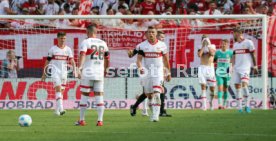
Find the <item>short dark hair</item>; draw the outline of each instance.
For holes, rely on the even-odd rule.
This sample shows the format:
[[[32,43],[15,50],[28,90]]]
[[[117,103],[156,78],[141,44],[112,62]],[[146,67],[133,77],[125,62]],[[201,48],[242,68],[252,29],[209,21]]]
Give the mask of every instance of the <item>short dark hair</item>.
[[[92,33],[96,34],[97,32],[97,26],[95,24],[92,24],[88,25],[86,29],[88,30],[86,31],[90,31],[88,32]]]
[[[229,40],[227,39],[222,39],[223,42],[229,43]]]
[[[57,37],[62,37],[66,36],[66,33],[64,32],[58,32],[57,35]]]
[[[239,33],[243,33],[242,29],[240,28],[234,28],[233,32]]]

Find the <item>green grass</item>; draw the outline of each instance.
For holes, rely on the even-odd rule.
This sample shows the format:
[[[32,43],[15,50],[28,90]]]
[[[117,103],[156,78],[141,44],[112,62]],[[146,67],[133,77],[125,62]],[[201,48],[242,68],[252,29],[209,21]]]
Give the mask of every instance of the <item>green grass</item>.
[[[104,127],[96,127],[96,110],[91,110],[87,111],[86,118],[88,125],[83,127],[77,127],[72,124],[78,119],[79,111],[77,110],[71,110],[67,111],[66,115],[58,117],[53,115],[53,111],[49,110],[0,110],[0,141],[12,141],[16,140],[39,141],[45,140],[50,141],[64,140],[69,141],[83,141],[87,140],[94,141],[144,141],[148,140],[153,141],[202,141],[206,140],[215,141],[250,141],[273,141],[276,137],[276,111],[269,110],[265,111],[261,110],[255,110],[250,114],[240,114],[235,110],[212,111],[190,110],[168,110],[169,113],[173,115],[173,117],[161,117],[158,123],[150,122],[148,117],[142,117],[139,110],[135,117],[131,117],[128,110],[106,110],[104,117]],[[30,114],[33,120],[33,123],[31,127],[21,127],[17,125],[18,117],[22,114]]]

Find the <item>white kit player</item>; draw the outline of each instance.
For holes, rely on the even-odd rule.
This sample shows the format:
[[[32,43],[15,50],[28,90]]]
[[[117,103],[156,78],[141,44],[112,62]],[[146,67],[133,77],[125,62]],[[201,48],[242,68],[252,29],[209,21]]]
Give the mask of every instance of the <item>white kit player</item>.
[[[89,97],[90,91],[94,91],[95,98],[96,102],[98,117],[96,126],[103,126],[104,103],[103,95],[104,89],[104,74],[106,73],[108,65],[109,65],[109,55],[108,48],[106,42],[100,39],[96,38],[97,30],[96,26],[92,25],[91,25],[87,27],[87,34],[88,38],[84,40],[81,44],[79,51],[80,51],[79,67],[80,73],[79,78],[81,78],[81,82],[80,86],[82,94],[80,104],[80,118],[78,122],[77,120],[76,125],[81,126],[82,126],[86,125],[85,120],[85,112],[87,108],[87,104]]]
[[[203,35],[202,38],[202,45],[200,49],[198,51],[198,55],[200,58],[200,65],[198,68],[198,76],[199,82],[201,86],[202,94],[201,96],[202,100],[202,107],[204,111],[207,110],[207,105],[206,90],[206,86],[209,86],[210,92],[210,109],[213,110],[213,104],[212,102],[214,97],[214,93],[216,84],[215,74],[214,67],[213,61],[214,63],[214,57],[216,49],[216,46],[212,44],[211,43],[209,39],[206,35]]]
[[[139,77],[144,77],[144,91],[148,98],[149,98],[149,102],[150,108],[152,111],[152,115],[150,116],[150,120],[154,122],[155,122],[159,121],[160,107],[161,102],[160,98],[160,94],[163,93],[164,89],[162,86],[164,77],[164,67],[168,70],[170,70],[169,60],[167,47],[165,43],[161,41],[158,40],[156,36],[157,34],[157,30],[153,27],[148,27],[147,31],[146,32],[146,36],[147,40],[137,45],[138,52],[137,61],[137,66],[141,76]],[[166,77],[167,81],[170,81],[171,77],[172,76],[168,75]],[[142,64],[142,59],[143,61],[143,67]]]
[[[245,111],[248,113],[252,112],[251,111],[249,104],[249,92],[248,87],[250,75],[250,72],[252,64],[254,65],[253,69],[255,74],[259,73],[258,72],[258,68],[256,62],[255,48],[253,43],[251,40],[247,39],[244,38],[243,35],[242,31],[239,29],[235,29],[233,33],[234,38],[235,42],[233,48],[234,53],[233,58],[234,68],[233,73],[232,80],[235,85],[236,91],[236,96],[238,104],[238,110],[239,112],[243,112],[242,105],[242,100],[241,89],[242,89],[245,102]]]
[[[58,44],[50,48],[47,59],[45,63],[44,70],[41,80],[45,81],[48,70],[51,71],[50,74],[52,78],[54,85],[56,96],[56,107],[55,114],[57,115],[61,115],[65,114],[65,111],[63,107],[63,96],[62,92],[64,91],[67,79],[67,77],[68,69],[67,71],[68,64],[67,64],[69,60],[70,62],[73,67],[73,73],[75,77],[77,75],[75,69],[75,63],[73,57],[72,51],[71,51],[70,47],[69,47],[65,45],[66,37],[66,33],[64,32],[60,32],[58,33],[57,34]]]

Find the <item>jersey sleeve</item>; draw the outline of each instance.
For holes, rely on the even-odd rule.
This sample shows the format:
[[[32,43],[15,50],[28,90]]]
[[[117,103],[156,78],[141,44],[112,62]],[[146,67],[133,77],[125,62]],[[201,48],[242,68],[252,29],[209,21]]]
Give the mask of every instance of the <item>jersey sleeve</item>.
[[[168,49],[165,43],[163,43],[163,47],[162,54],[164,55],[168,53]]]
[[[248,47],[250,52],[254,52],[255,51],[255,47],[253,41],[249,40],[248,41]]]
[[[68,55],[69,59],[73,59],[73,55],[72,51],[70,47],[68,47],[68,52],[69,54]]]
[[[50,58],[54,57],[53,56],[53,47],[49,49],[47,57]]]
[[[81,44],[79,48],[79,53],[81,54],[85,54],[87,51],[86,40],[84,40]]]
[[[109,50],[106,43],[104,43],[105,48],[104,51],[104,57],[109,60],[110,59],[110,55]]]

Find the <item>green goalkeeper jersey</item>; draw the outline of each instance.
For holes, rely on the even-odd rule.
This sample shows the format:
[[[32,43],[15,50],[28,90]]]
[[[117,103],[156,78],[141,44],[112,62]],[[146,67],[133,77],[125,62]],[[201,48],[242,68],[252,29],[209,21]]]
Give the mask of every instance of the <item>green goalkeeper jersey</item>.
[[[216,75],[219,77],[230,77],[230,70],[231,64],[231,60],[233,56],[233,51],[231,50],[226,50],[225,52],[221,50],[217,50],[215,54],[215,58],[214,56],[216,63],[217,61]]]

